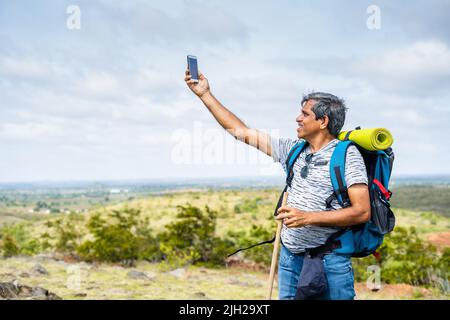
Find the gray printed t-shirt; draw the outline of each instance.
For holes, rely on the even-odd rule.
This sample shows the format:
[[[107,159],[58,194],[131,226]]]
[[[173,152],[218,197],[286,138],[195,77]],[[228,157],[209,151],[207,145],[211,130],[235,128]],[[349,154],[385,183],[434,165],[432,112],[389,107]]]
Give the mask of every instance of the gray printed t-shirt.
[[[306,165],[305,158],[311,151],[309,146],[300,154],[294,165],[294,177],[291,186],[287,188],[289,193],[287,205],[305,211],[323,211],[327,210],[325,201],[332,194],[333,190],[330,178],[329,163],[332,154],[339,140],[334,139],[315,153],[309,166],[308,176],[305,179],[300,176],[301,169]],[[312,248],[324,244],[328,237],[340,229],[337,227],[331,227],[307,226],[296,228],[288,228],[283,224],[281,239],[285,247],[294,253],[299,253],[304,252],[305,248]],[[347,150],[345,169],[345,179],[348,187],[357,183],[362,183],[367,184],[368,180],[365,165],[362,157],[359,151],[355,146],[351,145]],[[290,150],[299,139],[280,138],[272,137],[271,141],[272,147],[272,156],[275,162],[280,162],[286,172],[286,160]],[[340,209],[341,207],[335,198],[331,204],[332,210]]]

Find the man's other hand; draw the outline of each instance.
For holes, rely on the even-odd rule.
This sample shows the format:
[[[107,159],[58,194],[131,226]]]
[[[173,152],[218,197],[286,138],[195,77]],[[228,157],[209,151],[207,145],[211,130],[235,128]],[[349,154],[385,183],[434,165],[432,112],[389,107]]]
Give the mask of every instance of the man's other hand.
[[[274,219],[281,220],[286,227],[291,228],[295,228],[302,227],[309,224],[310,213],[288,206],[283,206],[278,209],[277,214]]]

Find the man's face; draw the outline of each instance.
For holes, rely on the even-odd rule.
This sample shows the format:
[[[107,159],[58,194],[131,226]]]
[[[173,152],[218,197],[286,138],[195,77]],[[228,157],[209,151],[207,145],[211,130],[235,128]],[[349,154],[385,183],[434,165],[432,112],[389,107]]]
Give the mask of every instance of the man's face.
[[[323,122],[321,119],[316,120],[316,116],[312,110],[312,107],[318,102],[314,100],[307,100],[300,111],[300,115],[296,119],[298,125],[297,134],[298,138],[307,140],[320,132],[320,127]]]

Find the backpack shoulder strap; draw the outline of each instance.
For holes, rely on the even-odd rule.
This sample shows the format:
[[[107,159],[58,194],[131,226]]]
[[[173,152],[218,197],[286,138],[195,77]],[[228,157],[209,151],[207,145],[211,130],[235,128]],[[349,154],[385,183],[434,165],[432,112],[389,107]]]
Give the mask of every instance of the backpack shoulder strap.
[[[347,185],[345,179],[345,170],[346,154],[348,147],[354,142],[347,140],[345,141],[340,141],[336,146],[331,157],[330,162],[330,175],[332,186],[334,191],[334,195],[338,201],[341,206],[346,207],[350,205],[350,201],[348,195]]]
[[[278,215],[277,210],[281,205],[284,192],[287,191],[288,186],[290,187],[294,175],[293,170],[293,165],[301,152],[304,150],[307,145],[306,141],[303,140],[296,142],[289,152],[286,161],[286,170],[287,176],[286,183],[287,183],[284,189],[280,195],[277,205],[274,211],[274,216]],[[231,257],[241,251],[247,250],[254,247],[265,244],[272,243],[275,241],[276,237],[275,235],[271,240],[264,241],[244,248],[241,248],[234,252],[228,255],[227,258]]]
[[[286,161],[286,183],[290,188],[294,176],[293,167],[294,164],[301,152],[305,149],[308,144],[306,141],[302,140],[302,141],[297,142],[291,149],[288,154]]]

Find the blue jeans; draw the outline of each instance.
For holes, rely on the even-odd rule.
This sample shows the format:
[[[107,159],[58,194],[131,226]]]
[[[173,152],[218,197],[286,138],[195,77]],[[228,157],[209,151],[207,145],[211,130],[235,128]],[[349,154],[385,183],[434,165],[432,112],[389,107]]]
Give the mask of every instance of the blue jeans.
[[[323,259],[324,263],[324,267],[328,284],[328,289],[321,298],[323,300],[353,300],[355,295],[354,286],[354,277],[351,262],[351,257],[349,256],[331,253],[325,255]],[[295,296],[300,273],[302,268],[304,256],[291,253],[288,249],[281,245],[281,250],[279,262],[278,273],[279,300],[292,300]]]

